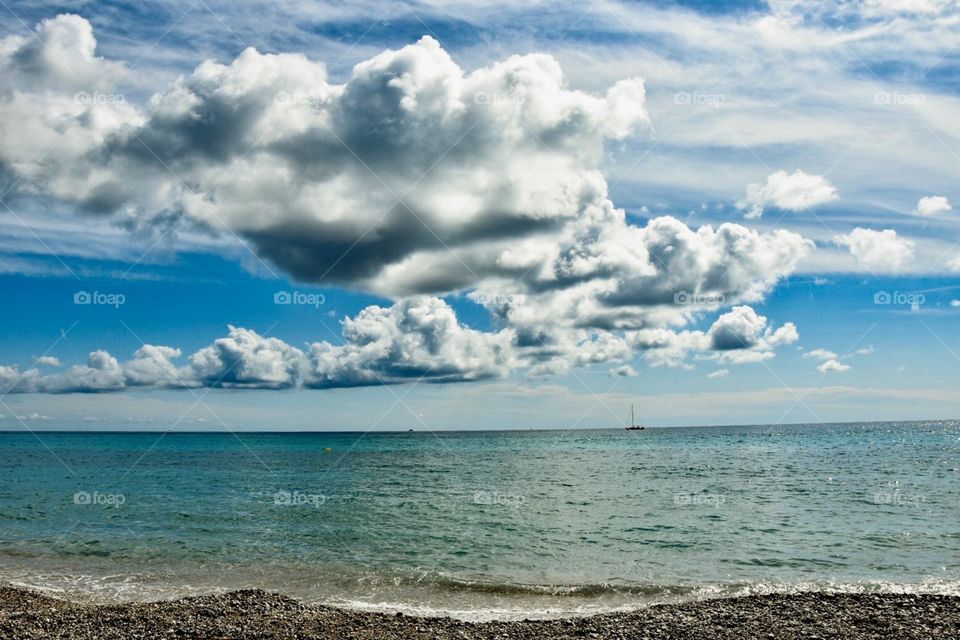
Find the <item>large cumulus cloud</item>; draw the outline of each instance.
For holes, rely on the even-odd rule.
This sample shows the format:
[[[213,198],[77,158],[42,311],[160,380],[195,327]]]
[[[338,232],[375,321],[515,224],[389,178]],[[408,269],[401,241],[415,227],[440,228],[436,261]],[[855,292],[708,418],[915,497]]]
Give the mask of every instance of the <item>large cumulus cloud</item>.
[[[93,56],[89,23],[75,16],[61,16],[40,26],[41,40],[4,40],[3,69],[14,69],[32,49],[55,49],[56,59],[70,61],[69,45],[76,47],[84,63],[70,83],[62,79],[73,67],[27,85],[11,74],[3,115],[16,115],[43,136],[8,129],[2,161],[59,196],[73,198],[88,208],[110,213],[132,208],[145,217],[173,208],[214,229],[224,229],[248,239],[262,255],[302,280],[339,282],[389,294],[448,291],[475,284],[477,275],[493,267],[492,258],[517,237],[547,234],[579,216],[586,204],[597,201],[603,180],[597,169],[605,138],[622,138],[646,120],[643,82],[623,80],[601,97],[567,89],[558,62],[546,55],[515,56],[467,75],[431,37],[358,64],[345,84],[329,83],[324,65],[297,54],[263,54],[249,48],[228,66],[208,60],[139,109],[93,98],[83,105],[73,100],[91,65],[113,65]],[[79,139],[67,162],[27,171],[29,162],[66,130]],[[451,252],[463,252],[464,264],[439,276],[436,268],[447,261]],[[46,102],[32,117],[25,107],[41,95]],[[101,80],[87,89],[103,92]]]
[[[301,349],[238,327],[177,365],[180,352],[172,347],[146,346],[125,363],[98,351],[87,365],[52,374],[6,367],[0,375],[14,390],[99,391],[143,386],[328,387],[390,383],[419,378],[440,382],[488,379],[521,366],[537,376],[595,363],[628,361],[639,349],[657,364],[683,364],[688,353],[701,351],[725,362],[765,359],[786,338],[746,306],[737,306],[715,331],[691,331],[684,326],[724,307],[756,303],[812,249],[812,242],[783,229],[763,233],[732,223],[695,229],[668,215],[635,225],[611,201],[600,168],[606,141],[623,139],[647,125],[644,82],[626,78],[599,96],[567,88],[558,61],[544,54],[517,56],[467,73],[431,37],[358,63],[344,83],[330,82],[323,64],[300,54],[264,54],[249,48],[227,65],[208,60],[140,106],[121,99],[114,84],[124,65],[98,57],[90,24],[76,16],[58,16],[39,25],[36,38],[9,37],[0,41],[0,175],[14,176],[17,190],[44,194],[75,203],[80,210],[137,225],[175,218],[212,232],[238,235],[261,256],[301,281],[330,283],[376,293],[397,300],[391,307],[372,307],[343,322],[344,344],[317,343]],[[488,308],[501,330],[482,333],[462,326],[440,295],[464,294]]]

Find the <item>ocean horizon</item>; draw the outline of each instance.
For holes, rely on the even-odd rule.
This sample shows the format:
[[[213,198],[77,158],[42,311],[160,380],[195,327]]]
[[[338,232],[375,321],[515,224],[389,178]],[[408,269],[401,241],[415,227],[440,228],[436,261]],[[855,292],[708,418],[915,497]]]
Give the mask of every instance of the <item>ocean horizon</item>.
[[[313,603],[358,609],[483,620],[558,617],[635,609],[653,604],[762,593],[828,592],[960,594],[960,421],[921,421],[625,430],[326,433],[171,433],[95,432],[0,433],[4,486],[0,494],[0,580],[82,601],[104,603],[154,600],[261,587]]]
[[[65,434],[104,433],[127,434],[232,434],[236,433],[273,435],[292,434],[372,434],[377,433],[390,434],[419,433],[424,434],[510,432],[531,432],[622,431],[626,428],[621,426],[531,427],[510,426],[468,429],[424,427],[416,428],[407,427],[377,429],[313,429],[309,428],[291,429],[276,429],[235,427],[213,428],[196,428],[177,426],[175,432],[170,429],[131,428],[115,428],[109,427],[101,429],[79,428],[45,428],[34,424],[34,428],[0,428],[0,433],[61,433]],[[742,423],[665,425],[645,424],[643,430],[770,427],[774,426],[784,428],[853,425],[895,424],[899,425],[958,422],[958,418],[929,418],[905,420],[850,420],[827,422],[783,422],[774,424],[762,423]]]

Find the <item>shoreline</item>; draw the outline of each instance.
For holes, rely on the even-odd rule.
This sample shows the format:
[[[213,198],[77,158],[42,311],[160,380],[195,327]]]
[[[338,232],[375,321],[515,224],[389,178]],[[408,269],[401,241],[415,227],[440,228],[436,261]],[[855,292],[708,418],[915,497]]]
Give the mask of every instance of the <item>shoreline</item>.
[[[105,605],[82,604],[56,598],[35,590],[4,585],[0,587],[0,637],[13,639],[40,638],[310,638],[399,639],[416,638],[465,639],[656,638],[727,639],[764,638],[776,640],[789,638],[910,639],[960,637],[960,596],[899,594],[830,594],[815,592],[722,598],[677,604],[659,604],[629,612],[546,620],[467,622],[445,617],[428,618],[308,605],[289,597],[254,589],[154,602]]]

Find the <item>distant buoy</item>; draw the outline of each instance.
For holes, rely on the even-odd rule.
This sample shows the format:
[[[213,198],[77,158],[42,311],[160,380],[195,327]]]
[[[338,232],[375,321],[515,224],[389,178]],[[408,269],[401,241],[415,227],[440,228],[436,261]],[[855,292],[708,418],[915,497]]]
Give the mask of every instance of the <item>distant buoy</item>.
[[[333,451],[334,450],[330,447],[325,447],[324,449],[324,453],[332,453]]]

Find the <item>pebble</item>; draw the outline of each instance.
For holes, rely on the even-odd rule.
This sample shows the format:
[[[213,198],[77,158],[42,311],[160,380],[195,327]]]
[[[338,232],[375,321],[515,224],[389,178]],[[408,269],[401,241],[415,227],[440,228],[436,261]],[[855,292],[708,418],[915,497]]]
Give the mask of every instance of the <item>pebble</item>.
[[[960,597],[935,595],[802,593],[707,600],[680,604],[656,605],[630,612],[559,620],[527,620],[473,623],[444,618],[421,618],[397,612],[393,615],[306,605],[289,597],[258,590],[248,590],[155,603],[136,603],[98,606],[58,600],[28,589],[0,586],[0,638],[14,640],[56,639],[99,640],[182,638],[299,639],[413,640],[417,639],[466,640],[640,639],[741,640],[749,638],[784,639],[905,640],[960,637]]]

